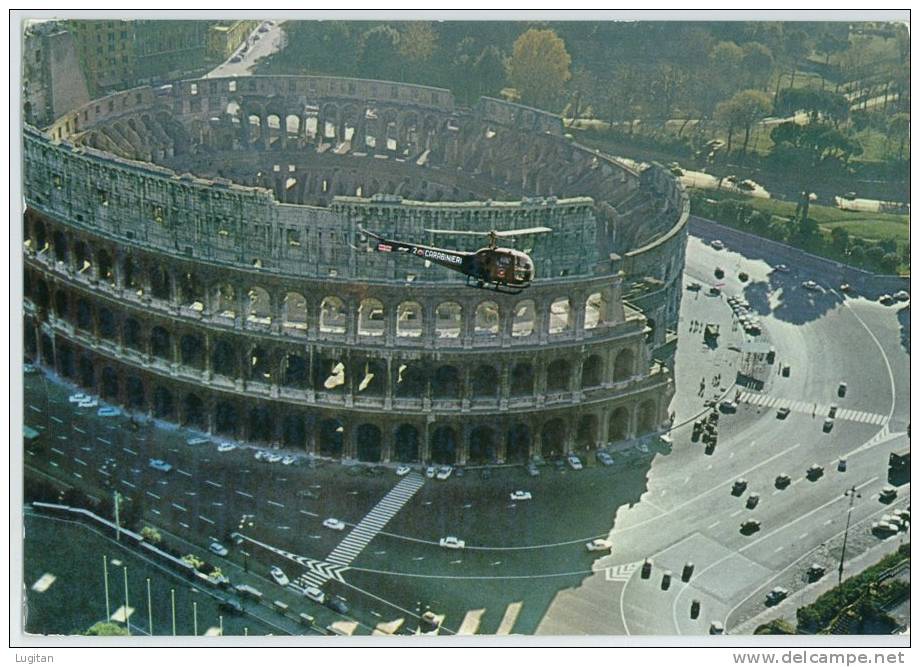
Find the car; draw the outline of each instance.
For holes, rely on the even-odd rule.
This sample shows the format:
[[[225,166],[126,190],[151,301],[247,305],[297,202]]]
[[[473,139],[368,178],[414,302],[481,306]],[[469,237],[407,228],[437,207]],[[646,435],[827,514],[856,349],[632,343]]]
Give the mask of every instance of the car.
[[[783,365],[781,369],[781,375],[784,377],[790,377],[791,369],[792,368],[788,365]]]
[[[848,387],[846,382],[840,382],[838,386],[837,393],[838,397],[845,397]]]
[[[164,472],[168,472],[172,470],[173,466],[163,460],[159,459],[155,459],[151,458],[148,465],[152,468]]]
[[[839,288],[841,292],[849,294],[853,291],[853,289],[850,284],[846,283],[842,283]]]
[[[122,413],[118,408],[114,407],[102,407],[97,411],[97,415],[101,417],[114,417],[118,416]]]
[[[237,546],[241,545],[245,540],[244,536],[238,532],[233,532],[229,535],[232,542]]]
[[[444,466],[440,467],[436,474],[436,479],[441,480],[446,480],[450,477],[453,472],[452,466]]]
[[[567,458],[568,465],[573,469],[577,471],[583,468],[582,462],[580,461],[579,457],[571,453]]]
[[[454,473],[457,478],[461,478],[465,476],[465,471],[463,467],[459,466],[454,469],[455,471]]]
[[[777,489],[784,489],[791,484],[791,479],[789,475],[785,474],[780,474],[775,478],[774,485]]]
[[[254,455],[254,459],[257,460],[263,460],[268,454],[268,453],[262,450],[257,450]]]
[[[428,466],[425,471],[425,476],[430,479],[434,478],[436,474],[436,468],[433,466]]]
[[[710,244],[711,247],[717,250],[721,250],[725,248],[725,244],[720,240],[716,239],[717,240],[713,240]]]
[[[23,374],[35,374],[39,372],[39,369],[34,364],[28,363],[24,363],[23,368]]]
[[[898,509],[894,510],[893,514],[906,523],[910,521],[910,511],[907,509]]]
[[[719,404],[719,409],[724,413],[733,413],[737,412],[738,406],[734,401],[728,400],[724,400]]]
[[[69,396],[68,401],[71,403],[79,403],[85,401],[91,397],[86,394],[82,393],[76,393]]]
[[[801,285],[804,289],[811,291],[817,291],[821,288],[817,283],[811,280],[803,281]]]
[[[229,551],[227,548],[218,542],[215,541],[210,543],[209,547],[209,551],[219,556],[223,557],[228,555]]]
[[[91,397],[77,403],[77,407],[87,409],[90,408],[94,408],[98,406],[98,400]]]
[[[747,535],[751,534],[760,530],[761,525],[759,521],[750,519],[741,523],[740,528],[740,533]]]
[[[286,586],[291,582],[287,576],[281,568],[277,566],[272,566],[270,569],[270,574],[274,581],[280,586]]]
[[[783,407],[778,409],[776,415],[778,419],[786,419],[791,411],[789,407]]]
[[[195,437],[187,439],[186,444],[190,446],[197,446],[202,445],[209,444],[210,440],[208,438],[200,437]]]
[[[809,480],[814,481],[821,477],[824,473],[824,468],[818,464],[814,464],[808,468],[806,472],[806,476]]]
[[[234,597],[229,598],[222,598],[218,605],[219,610],[225,612],[236,615],[237,614],[242,614],[244,610],[243,606],[240,600]]]
[[[217,447],[217,451],[221,453],[225,453],[236,449],[236,445],[231,443],[225,442],[220,442]]]
[[[535,463],[531,463],[526,467],[527,473],[530,477],[536,477],[540,476],[540,471]]]
[[[714,621],[710,623],[709,634],[712,635],[720,635],[724,634],[724,627],[722,623],[718,621]]]
[[[895,302],[890,294],[884,294],[879,297],[878,301],[883,305],[887,306],[891,305]]]
[[[700,611],[700,601],[694,598],[691,602],[690,611],[690,616],[692,620],[698,618]]]
[[[893,486],[887,485],[882,488],[879,496],[879,500],[884,503],[889,503],[893,501],[897,496],[897,489]]]
[[[661,584],[661,590],[667,590],[670,586],[672,578],[672,572],[669,570],[665,570],[662,575]]]
[[[712,296],[717,296],[721,294],[721,290],[718,286],[713,286],[708,290],[708,294]]]
[[[442,548],[453,549],[457,550],[465,548],[465,541],[458,538],[454,536],[448,536],[440,539],[439,544]]]
[[[749,509],[753,509],[758,505],[759,501],[759,494],[755,493],[750,493],[746,501],[746,507]]]
[[[348,613],[349,609],[345,602],[341,597],[335,596],[331,596],[325,602],[326,606],[336,612],[343,615]]]
[[[886,521],[880,521],[871,523],[871,533],[879,535],[887,535],[897,533],[898,531],[897,527]]]
[[[777,604],[787,597],[789,593],[788,589],[781,587],[775,587],[767,594],[765,602],[769,606],[773,606]]]
[[[646,559],[643,563],[641,567],[640,575],[642,579],[649,579],[653,565],[653,561]]]
[[[519,491],[521,490],[510,493],[510,499],[514,501],[518,501],[531,500],[533,495],[527,491]]]
[[[908,301],[910,299],[910,295],[907,291],[901,290],[892,295],[895,300],[902,302]]]
[[[293,456],[291,455],[287,455],[283,457],[281,461],[282,465],[288,466],[294,464],[296,460],[297,459]]]
[[[738,187],[743,190],[752,191],[756,189],[756,183],[749,179],[745,179],[738,184]]]
[[[335,518],[331,517],[324,520],[322,525],[327,528],[334,530],[341,531],[345,529],[345,523]]]
[[[809,567],[806,572],[806,576],[808,580],[814,582],[823,577],[826,572],[826,568],[816,563],[812,563]]]
[[[270,453],[263,459],[270,463],[275,463],[280,462],[284,457],[280,454],[274,453]]]
[[[612,457],[609,453],[603,451],[599,451],[596,456],[597,460],[604,466],[610,466],[614,464],[614,461]]]
[[[396,475],[401,477],[407,475],[411,472],[411,468],[406,465],[401,465],[396,468]]]
[[[834,419],[829,417],[824,420],[822,429],[826,434],[832,430],[834,423]]]
[[[239,54],[235,54],[237,55],[232,56],[230,60],[231,63],[238,63],[242,61],[242,56]]]
[[[590,552],[599,552],[610,551],[613,545],[609,540],[597,538],[585,544],[586,550]]]
[[[692,282],[687,286],[687,290],[697,292],[701,290],[702,286],[700,283],[696,282]]]
[[[688,582],[692,576],[695,565],[691,562],[686,562],[682,570],[681,578],[683,582]]]
[[[776,271],[782,273],[786,273],[790,272],[790,270],[788,266],[784,264],[779,264],[774,267],[775,272]]]
[[[746,489],[748,484],[747,480],[743,478],[738,478],[734,483],[731,491],[732,495],[740,496]]]
[[[828,417],[831,418],[835,418],[838,408],[839,407],[835,404],[831,404],[829,407]]]
[[[264,25],[263,25],[259,27],[258,30],[260,33],[264,33],[268,31],[269,30],[268,26]]]
[[[320,588],[312,585],[304,586],[303,592],[304,596],[311,600],[320,604],[324,604],[326,596]]]
[[[840,472],[846,472],[847,468],[847,459],[845,458],[840,458],[838,461],[837,466],[837,470]]]

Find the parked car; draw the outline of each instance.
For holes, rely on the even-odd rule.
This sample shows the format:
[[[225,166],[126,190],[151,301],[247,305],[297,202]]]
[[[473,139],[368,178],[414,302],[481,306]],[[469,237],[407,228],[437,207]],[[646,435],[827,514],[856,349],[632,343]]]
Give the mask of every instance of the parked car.
[[[700,601],[696,599],[691,601],[690,612],[690,616],[692,620],[698,618],[700,611]]]
[[[755,493],[750,493],[746,501],[746,506],[748,509],[752,509],[756,507],[759,502],[759,494]]]
[[[841,458],[838,460],[837,469],[840,472],[846,472],[847,468],[847,459],[845,458]]]
[[[334,530],[340,531],[344,530],[346,526],[342,521],[332,517],[331,517],[324,520],[322,525],[327,528]]]
[[[98,407],[98,400],[91,397],[77,403],[77,407],[86,409]]]
[[[711,286],[708,292],[710,296],[717,296],[721,294],[721,290],[720,288],[716,286]]]
[[[718,621],[714,621],[710,623],[709,635],[720,635],[724,634],[724,627],[722,623]]]
[[[261,450],[257,450],[254,455],[254,459],[257,460],[262,460],[266,457],[268,453]]]
[[[465,541],[458,538],[454,536],[448,536],[438,540],[441,547],[449,549],[465,549]]]
[[[86,394],[82,393],[76,393],[69,396],[68,401],[71,403],[79,403],[85,401],[91,397]]]
[[[237,54],[231,57],[230,62],[233,63],[237,63],[241,62],[242,58],[241,55]]]
[[[902,302],[910,300],[910,295],[907,291],[901,290],[892,295],[895,300]]]
[[[530,463],[527,467],[527,474],[531,477],[537,477],[540,475],[540,471],[535,463]]]
[[[729,400],[723,400],[719,406],[720,410],[724,413],[733,413],[737,412],[738,406],[736,402]]]
[[[227,556],[229,552],[227,548],[218,542],[210,542],[209,549],[210,551],[215,554],[222,557]]]
[[[218,607],[220,611],[229,613],[235,615],[242,614],[244,610],[243,606],[240,600],[234,597],[227,598],[223,598],[219,603]]]
[[[667,590],[670,586],[672,578],[672,572],[669,570],[665,570],[662,575],[661,586],[661,590]]]
[[[572,469],[577,471],[582,469],[583,466],[578,456],[571,453],[567,458],[567,462]]]
[[[197,446],[211,443],[210,442],[209,438],[199,437],[188,438],[186,442],[188,446]]]
[[[825,567],[821,566],[822,565],[816,563],[812,563],[806,571],[806,575],[809,581],[816,581],[822,577],[823,577],[826,571]]]
[[[751,534],[760,530],[761,525],[759,521],[750,519],[741,523],[740,528],[740,533],[747,535]]]
[[[287,586],[290,582],[287,576],[280,567],[276,566],[272,566],[270,570],[270,574],[274,581],[280,586]]]
[[[603,451],[599,451],[596,456],[597,460],[604,466],[610,466],[614,464],[614,461],[612,457],[609,453]]]
[[[777,410],[777,415],[776,415],[778,419],[786,419],[791,411],[789,407],[782,407]]]
[[[811,291],[817,291],[821,288],[817,283],[811,280],[807,280],[800,285],[805,289]]]
[[[648,579],[650,576],[653,564],[652,560],[646,559],[641,567],[640,575],[642,579]]]
[[[692,282],[687,286],[687,290],[697,292],[701,290],[702,286],[700,283],[696,282]]]
[[[114,417],[118,416],[122,413],[118,408],[114,407],[102,407],[97,411],[97,415],[101,417]]]
[[[744,492],[748,484],[747,480],[743,478],[738,478],[734,483],[732,487],[731,493],[734,495],[739,496]]]
[[[790,270],[788,266],[784,264],[779,264],[774,267],[774,270],[781,273],[788,273]]]
[[[349,610],[348,606],[343,599],[337,596],[332,596],[327,599],[325,603],[327,607],[340,614],[347,614]]]
[[[585,544],[586,548],[588,552],[597,552],[610,551],[612,548],[612,544],[609,540],[597,538]]]
[[[425,476],[430,479],[434,478],[436,473],[436,468],[433,466],[428,466],[425,471]]]
[[[839,288],[841,292],[849,294],[850,292],[851,294],[853,290],[850,284],[846,283],[842,283]]]
[[[781,375],[784,377],[790,377],[791,369],[792,368],[788,365],[783,365],[781,371]]]
[[[884,503],[889,503],[893,501],[897,496],[897,490],[894,486],[886,485],[881,491],[879,496],[879,500]]]
[[[725,248],[725,244],[720,240],[716,239],[717,240],[713,240],[710,244],[711,247],[717,250],[721,250]]]
[[[834,425],[834,419],[829,417],[824,420],[822,429],[826,433],[830,432]]]
[[[155,459],[151,458],[149,461],[149,467],[164,472],[168,472],[172,470],[173,466],[163,460],[159,459]]]
[[[282,455],[275,453],[270,453],[263,459],[270,463],[276,463],[282,460]]]
[[[791,478],[786,474],[779,474],[775,479],[774,485],[778,489],[784,489],[791,484]]]
[[[681,578],[683,582],[688,582],[692,575],[695,567],[692,562],[686,562],[682,570]]]
[[[893,304],[894,300],[890,294],[884,294],[879,297],[878,301],[883,305],[889,306]]]
[[[297,459],[293,456],[291,455],[287,455],[283,457],[281,461],[282,465],[288,466],[294,464],[296,460]]]
[[[236,449],[236,445],[226,442],[222,442],[218,444],[217,449],[218,452],[225,453]]]
[[[814,464],[808,468],[806,472],[806,476],[809,480],[814,481],[823,476],[824,470],[822,466],[818,464]]]
[[[523,501],[532,499],[532,494],[527,491],[523,491],[519,490],[511,493],[510,496],[511,500],[516,501]]]
[[[788,589],[781,587],[775,587],[766,595],[766,604],[769,606],[773,606],[777,604],[787,597],[789,593]]]
[[[440,467],[436,474],[436,479],[441,480],[446,480],[450,477],[453,472],[452,466],[444,466]]]
[[[840,382],[838,386],[837,393],[838,397],[845,397],[848,387],[846,382]]]
[[[315,586],[309,585],[304,588],[304,596],[322,605],[325,601],[325,595],[322,590]]]
[[[828,418],[835,418],[838,409],[838,405],[833,404],[829,406]]]

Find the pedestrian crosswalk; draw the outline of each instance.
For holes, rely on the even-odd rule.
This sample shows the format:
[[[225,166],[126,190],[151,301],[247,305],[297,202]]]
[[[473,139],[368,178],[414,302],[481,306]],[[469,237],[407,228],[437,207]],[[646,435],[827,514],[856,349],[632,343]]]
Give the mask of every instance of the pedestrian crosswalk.
[[[826,417],[830,409],[830,405],[798,400],[783,399],[779,397],[742,391],[739,398],[740,402],[760,407],[771,408],[788,408],[792,411],[804,414]],[[834,419],[866,423],[880,426],[886,423],[888,416],[880,414],[848,409],[838,409]]]

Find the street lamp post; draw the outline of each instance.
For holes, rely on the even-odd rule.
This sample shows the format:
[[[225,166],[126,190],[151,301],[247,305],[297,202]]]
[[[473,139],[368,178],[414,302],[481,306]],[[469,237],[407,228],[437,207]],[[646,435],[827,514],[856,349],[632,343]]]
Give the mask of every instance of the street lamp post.
[[[853,507],[856,498],[860,498],[861,496],[856,490],[855,485],[846,491],[844,495],[849,497],[850,501],[847,511],[846,525],[844,533],[844,537],[838,569],[838,587],[842,582],[845,556],[848,534]]]

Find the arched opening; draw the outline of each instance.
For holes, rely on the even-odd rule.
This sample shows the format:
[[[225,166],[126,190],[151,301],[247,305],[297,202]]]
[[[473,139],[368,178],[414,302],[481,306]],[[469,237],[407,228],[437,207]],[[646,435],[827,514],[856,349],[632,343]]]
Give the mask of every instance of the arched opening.
[[[430,444],[431,459],[434,463],[449,465],[455,463],[457,452],[457,439],[456,434],[453,428],[448,426],[440,426],[433,431]]]
[[[49,304],[50,296],[47,284],[44,280],[38,280],[35,284],[33,299],[36,305],[40,310],[46,310]]]
[[[287,292],[284,298],[283,309],[283,325],[285,328],[298,330],[302,331],[307,329],[307,308],[306,301],[303,295],[295,292]]]
[[[397,312],[396,335],[399,337],[408,337],[412,338],[419,337],[423,334],[424,327],[422,309],[420,304],[415,302],[403,302],[398,305]]]
[[[64,290],[57,290],[54,294],[54,310],[56,315],[60,318],[66,320],[70,319],[68,295]]]
[[[383,305],[379,300],[373,299],[364,299],[359,303],[358,318],[358,336],[384,336],[386,323]]]
[[[331,296],[326,298],[321,302],[319,330],[324,333],[344,334],[347,329],[347,314],[344,303],[337,297]]]
[[[227,283],[217,285],[214,289],[214,302],[215,310],[214,314],[219,317],[230,319],[235,319],[237,314],[237,303],[236,292],[233,286]]]
[[[461,397],[462,384],[459,372],[455,367],[446,365],[437,368],[432,378],[432,398],[437,399],[450,399],[457,400]]]
[[[427,377],[424,364],[420,361],[411,361],[407,363],[397,363],[395,377],[395,393],[398,398],[407,398],[422,399],[427,393]]]
[[[169,333],[162,327],[157,326],[152,329],[150,338],[151,352],[152,355],[168,361],[172,361],[171,337]]]
[[[529,336],[534,332],[536,320],[535,301],[528,299],[517,303],[514,307],[514,312],[512,324],[512,337],[525,337]]]
[[[585,314],[584,329],[587,330],[593,329],[606,324],[608,320],[609,306],[604,294],[600,292],[595,292],[588,296],[585,305]]]
[[[646,400],[640,404],[638,411],[637,428],[639,433],[643,435],[656,430],[657,426],[657,420],[656,416],[657,412],[655,402],[651,400]]]
[[[614,381],[621,381],[626,380],[634,375],[635,355],[631,349],[626,348],[620,351],[615,358],[613,377]]]
[[[250,409],[249,414],[249,439],[256,442],[263,442],[267,443],[272,441],[272,428],[273,422],[270,410],[266,405],[257,405]]]
[[[495,302],[491,301],[485,301],[478,305],[475,312],[474,325],[474,335],[486,337],[497,336],[499,332],[500,319],[499,308]]]
[[[58,339],[57,350],[61,373],[67,378],[72,379],[76,377],[76,368],[74,358],[74,354],[72,348]]]
[[[234,348],[226,341],[222,339],[218,339],[213,343],[212,356],[212,368],[214,373],[235,380],[238,376],[238,364]]]
[[[582,363],[582,379],[581,383],[582,389],[600,386],[603,381],[603,361],[601,357],[597,355],[591,355]]]
[[[344,393],[347,386],[347,370],[344,362],[337,357],[330,357],[319,352],[314,358],[313,363],[314,376],[313,385],[317,390],[329,392]]]
[[[267,325],[271,325],[271,299],[269,293],[263,288],[257,286],[250,289],[247,294],[246,311],[246,321],[251,324]]]
[[[171,301],[172,281],[170,275],[162,265],[157,264],[151,270],[150,280],[151,288],[151,295],[158,300],[167,301]]]
[[[489,365],[484,364],[479,366],[473,371],[471,379],[472,388],[472,395],[474,399],[494,399],[498,398],[500,389],[500,382],[498,373],[495,368]]]
[[[141,268],[131,255],[125,255],[123,262],[123,271],[122,282],[125,289],[133,292],[140,297],[143,293],[143,284],[141,278]]]
[[[67,264],[69,260],[69,248],[66,236],[60,231],[55,231],[53,237],[54,246],[53,248],[55,261],[59,263]]]
[[[100,393],[103,399],[110,400],[117,400],[119,392],[119,383],[117,371],[110,367],[104,367],[102,371]]]
[[[195,274],[188,272],[184,272],[179,275],[178,281],[179,287],[179,297],[181,305],[198,312],[203,312],[205,305],[206,291],[202,283]]]
[[[379,428],[372,424],[362,424],[358,427],[357,434],[357,440],[356,447],[358,460],[365,462],[379,462],[382,458],[382,443],[381,432]]]
[[[446,302],[438,305],[435,312],[435,333],[438,338],[460,338],[462,330],[462,308],[459,304],[452,302]]]
[[[302,449],[306,447],[306,429],[304,415],[293,413],[295,414],[286,414],[283,419],[282,432],[283,442],[286,447],[294,447]]]
[[[183,366],[195,368],[200,370],[204,368],[204,346],[200,337],[196,335],[186,334],[180,338],[180,359]]]
[[[23,335],[24,355],[27,362],[35,362],[38,352],[38,346],[36,338],[37,331],[34,324],[30,322],[24,322],[23,329]]]
[[[571,303],[568,298],[561,298],[554,301],[550,307],[549,330],[549,334],[559,334],[571,331],[572,327],[572,314]]]
[[[545,459],[552,460],[562,457],[565,452],[565,443],[567,434],[565,424],[561,418],[551,419],[544,423],[541,433],[542,443],[542,455]]]
[[[169,420],[173,419],[174,411],[174,403],[172,393],[167,389],[161,386],[155,387],[153,398],[153,411],[156,418]]]
[[[366,359],[356,358],[353,363],[355,387],[355,392],[361,396],[382,396],[386,394],[387,378],[387,366],[382,360],[365,358]]]
[[[115,279],[114,266],[112,262],[111,256],[105,249],[100,249],[96,254],[98,270],[98,278],[102,281],[109,283],[111,285],[115,285]]]
[[[221,401],[216,405],[215,414],[215,430],[220,435],[236,438],[239,428],[237,407],[233,404]]]
[[[136,410],[143,410],[146,403],[145,390],[144,385],[141,379],[135,376],[127,376],[125,383],[125,397],[128,408]]]
[[[336,458],[340,458],[343,452],[344,434],[344,428],[341,422],[336,419],[325,419],[319,423],[318,445],[320,455]]]
[[[93,269],[92,261],[88,246],[84,241],[80,240],[74,244],[74,267],[77,273],[92,277]]]
[[[401,462],[415,462],[419,460],[419,432],[415,427],[409,424],[401,424],[395,429],[394,448],[394,460]]]
[[[622,406],[613,410],[610,415],[608,422],[608,441],[615,442],[626,440],[629,432],[629,412],[626,407]]]
[[[587,414],[582,416],[579,420],[576,432],[576,444],[579,449],[585,451],[593,450],[597,448],[598,432],[598,421],[596,416],[591,414]]]
[[[256,382],[271,383],[271,366],[269,354],[266,350],[258,346],[254,346],[251,350],[248,356],[249,362],[249,373],[248,380]]]
[[[41,220],[33,219],[32,224],[32,235],[35,241],[35,250],[38,254],[47,250],[48,242],[46,229],[44,224]]]
[[[89,301],[83,298],[79,298],[77,302],[77,326],[82,329],[90,333],[93,333],[93,326],[92,307]]]
[[[51,367],[55,367],[56,362],[53,342],[50,336],[46,333],[42,333],[40,336],[40,352],[43,363]]]
[[[103,307],[100,308],[98,313],[99,327],[99,333],[102,338],[109,340],[115,340],[117,333],[117,327],[113,313],[107,308]]]
[[[190,393],[184,397],[182,404],[182,420],[183,425],[201,429],[207,428],[207,421],[204,403],[197,395]]]
[[[128,318],[124,324],[123,331],[124,345],[129,348],[139,351],[143,351],[143,347],[140,324],[134,318]]]
[[[512,368],[511,377],[510,395],[513,397],[532,396],[534,392],[534,373],[532,364],[528,362],[519,362]]]
[[[282,386],[300,389],[306,389],[308,382],[308,368],[306,360],[299,355],[293,354],[289,354],[285,357],[282,378]]]
[[[478,426],[470,432],[468,450],[469,454],[468,459],[470,463],[477,464],[494,463],[497,458],[497,454],[495,433],[492,428],[485,426]]]
[[[546,382],[547,391],[551,393],[569,391],[570,387],[571,366],[567,360],[563,359],[556,359],[549,364],[546,373],[547,377]]]
[[[507,433],[506,446],[506,461],[510,462],[521,463],[526,462],[530,459],[532,446],[532,437],[529,429],[525,424],[517,423],[512,426]]]

